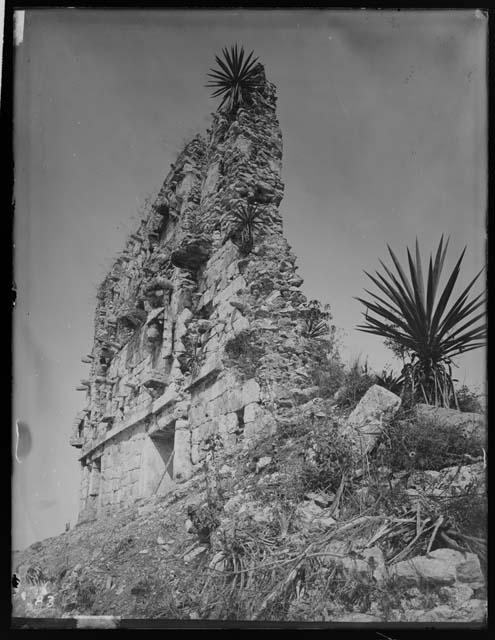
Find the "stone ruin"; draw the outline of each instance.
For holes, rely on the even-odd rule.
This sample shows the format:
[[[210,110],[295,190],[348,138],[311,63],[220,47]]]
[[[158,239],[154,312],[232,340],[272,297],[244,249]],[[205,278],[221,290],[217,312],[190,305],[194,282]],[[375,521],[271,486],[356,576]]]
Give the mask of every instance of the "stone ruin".
[[[311,350],[307,349],[302,311],[308,304],[300,289],[303,280],[296,272],[295,257],[283,235],[279,206],[283,196],[282,167],[282,137],[276,113],[275,85],[267,81],[262,65],[257,66],[259,86],[249,102],[234,113],[216,112],[206,137],[197,136],[186,145],[171,168],[155,201],[148,206],[139,224],[98,289],[93,349],[82,360],[90,366],[89,376],[77,388],[85,393],[86,405],[76,418],[70,444],[80,449],[82,476],[80,488],[80,522],[129,505],[137,499],[166,494],[176,483],[189,479],[204,462],[209,436],[216,436],[227,450],[244,446],[260,434],[272,431],[284,411],[311,397]]]

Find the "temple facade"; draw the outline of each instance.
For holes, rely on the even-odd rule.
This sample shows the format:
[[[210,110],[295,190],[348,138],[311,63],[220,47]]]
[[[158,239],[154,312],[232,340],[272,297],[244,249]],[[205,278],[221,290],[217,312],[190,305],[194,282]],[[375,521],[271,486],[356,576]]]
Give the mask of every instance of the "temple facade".
[[[300,311],[307,302],[300,290],[302,279],[296,274],[295,257],[283,235],[279,206],[283,196],[282,169],[282,137],[276,113],[276,87],[266,80],[263,66],[257,65],[259,85],[249,104],[237,109],[234,114],[217,111],[205,136],[198,136],[185,146],[167,175],[155,202],[151,202],[97,292],[93,348],[82,360],[90,366],[88,376],[78,387],[85,395],[85,406],[76,418],[70,444],[81,450],[80,521],[88,520],[149,496],[166,494],[176,483],[186,480],[203,464],[208,438],[215,435],[226,449],[240,446],[275,427],[283,409],[297,403],[297,393],[308,386],[310,362],[305,353]]]

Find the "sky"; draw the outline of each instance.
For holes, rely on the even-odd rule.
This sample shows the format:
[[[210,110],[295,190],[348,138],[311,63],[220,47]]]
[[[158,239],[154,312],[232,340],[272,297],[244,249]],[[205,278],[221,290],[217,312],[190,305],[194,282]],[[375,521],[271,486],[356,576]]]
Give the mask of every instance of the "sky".
[[[486,222],[486,18],[478,11],[233,11],[43,10],[26,11],[22,41],[16,46],[14,92],[15,212],[14,276],[18,294],[14,315],[14,419],[28,426],[32,437],[31,449],[14,462],[13,495],[13,548],[21,549],[37,540],[62,533],[66,522],[77,522],[79,473],[78,451],[67,444],[75,415],[83,407],[84,398],[75,388],[88,371],[80,359],[91,350],[96,288],[135,225],[144,199],[157,193],[175,157],[187,141],[208,128],[217,103],[203,85],[220,49],[236,42],[254,50],[278,92],[278,115],[284,141],[283,174],[285,193],[281,206],[286,235],[297,256],[305,295],[330,304],[345,362],[359,355],[374,369],[399,365],[381,339],[355,330],[361,319],[361,305],[355,300],[369,284],[363,270],[377,270],[380,258],[387,261],[387,242],[403,259],[418,237],[424,260],[435,250],[442,233],[450,235],[447,272],[467,244],[458,290],[485,264]],[[485,381],[485,351],[480,349],[459,359],[458,379],[479,388]]]

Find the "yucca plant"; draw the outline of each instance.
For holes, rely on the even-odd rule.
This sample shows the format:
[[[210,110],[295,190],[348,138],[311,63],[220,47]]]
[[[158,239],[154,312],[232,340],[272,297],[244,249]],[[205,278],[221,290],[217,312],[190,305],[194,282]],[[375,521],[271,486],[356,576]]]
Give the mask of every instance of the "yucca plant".
[[[484,345],[487,330],[484,324],[474,326],[485,314],[471,315],[485,303],[483,292],[468,301],[471,289],[483,270],[478,273],[449,308],[448,304],[457,280],[466,248],[462,252],[442,291],[438,294],[441,275],[449,240],[444,245],[442,236],[437,249],[435,259],[430,255],[426,288],[424,284],[422,264],[417,239],[416,244],[415,260],[407,248],[409,279],[391,247],[387,245],[391,257],[397,271],[397,277],[380,259],[386,278],[377,271],[375,276],[365,273],[385,296],[386,300],[366,289],[374,301],[357,298],[366,308],[364,324],[357,327],[361,331],[381,336],[403,346],[410,355],[410,362],[404,367],[405,387],[417,398],[430,404],[450,406],[455,397],[452,373],[452,358]],[[373,313],[376,317],[369,316],[369,312]]]
[[[229,237],[237,244],[244,255],[248,255],[253,248],[255,235],[266,227],[265,221],[263,218],[264,208],[260,206],[244,202],[240,202],[230,211],[227,223],[229,227]]]
[[[224,60],[217,56],[215,58],[219,68],[210,70],[208,74],[212,79],[205,86],[216,90],[212,93],[212,97],[224,96],[219,106],[220,110],[226,103],[227,112],[234,112],[238,106],[245,104],[249,97],[259,84],[256,77],[255,65],[258,59],[256,58],[252,59],[253,51],[245,58],[244,48],[242,46],[239,51],[237,44],[230,47],[230,52],[226,47],[222,51]]]

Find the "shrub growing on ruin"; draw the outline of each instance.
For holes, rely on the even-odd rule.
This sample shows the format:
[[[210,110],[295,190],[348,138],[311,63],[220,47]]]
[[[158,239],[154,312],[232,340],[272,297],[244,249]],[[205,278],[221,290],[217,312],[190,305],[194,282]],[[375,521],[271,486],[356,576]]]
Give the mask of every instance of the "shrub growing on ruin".
[[[337,491],[343,478],[348,474],[354,462],[350,443],[347,437],[341,433],[341,427],[337,422],[314,425],[310,432],[305,435],[303,445],[306,452],[299,479],[302,489],[306,492],[314,491],[333,492]]]
[[[413,469],[437,470],[457,464],[466,464],[471,459],[466,456],[477,457],[482,453],[477,439],[449,426],[440,424],[433,419],[411,415],[401,410],[386,428],[383,441],[387,451],[387,463],[394,470]]]
[[[375,376],[369,371],[367,363],[361,364],[360,359],[356,358],[344,374],[343,384],[338,393],[337,404],[340,408],[354,408],[367,391],[375,382]]]
[[[241,372],[245,379],[253,378],[255,375],[259,366],[259,362],[265,353],[263,347],[260,346],[252,332],[247,330],[241,332],[227,342],[225,346],[225,352],[232,361],[232,364]]]
[[[316,339],[309,339],[305,345],[305,351],[311,364],[309,372],[311,379],[311,385],[319,387],[318,396],[324,398],[331,398],[341,386],[344,380],[344,366],[341,360],[338,348],[338,342],[336,337],[337,331],[335,325],[327,326],[328,330],[324,335],[314,336]],[[327,324],[331,317],[328,305],[326,305],[325,317],[324,320]]]
[[[392,249],[388,248],[398,275],[394,275],[384,263],[380,261],[387,277],[376,271],[376,277],[364,272],[385,296],[387,300],[367,290],[373,301],[357,298],[366,308],[365,323],[356,327],[361,331],[381,336],[404,348],[410,360],[403,371],[405,382],[418,401],[449,407],[455,397],[452,373],[453,358],[484,345],[486,329],[484,324],[475,326],[485,313],[473,315],[484,303],[484,292],[468,300],[471,289],[482,271],[478,273],[451,306],[447,307],[460,272],[460,267],[466,248],[461,254],[443,290],[439,290],[440,278],[449,241],[443,247],[443,235],[437,249],[435,260],[430,254],[427,283],[425,287],[419,247],[416,240],[415,258],[407,251],[410,279],[406,274]]]
[[[342,385],[344,378],[344,367],[337,354],[335,354],[329,360],[324,353],[322,359],[321,365],[317,365],[312,368],[311,372],[312,383],[319,388],[318,396],[325,399],[331,398]]]
[[[481,402],[478,394],[471,390],[465,385],[461,386],[456,392],[458,409],[463,412],[483,413],[483,406]]]
[[[294,420],[278,430],[272,438],[273,444],[271,451],[274,458],[273,465],[285,479],[283,483],[283,496],[295,502],[302,500],[307,492],[315,491],[334,492],[338,489],[343,477],[348,474],[354,462],[350,440],[343,434],[339,423],[308,416]]]

